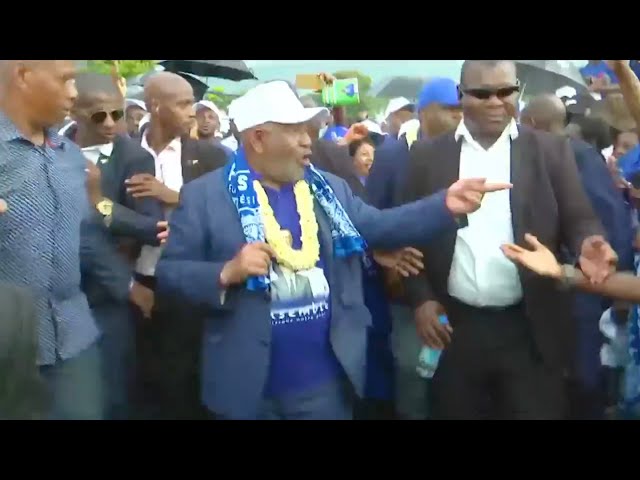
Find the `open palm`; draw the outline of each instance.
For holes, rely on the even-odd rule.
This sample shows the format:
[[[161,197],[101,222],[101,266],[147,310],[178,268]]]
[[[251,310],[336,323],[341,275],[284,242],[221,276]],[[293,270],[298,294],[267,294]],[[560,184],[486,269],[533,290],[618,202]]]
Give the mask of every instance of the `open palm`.
[[[539,242],[537,238],[530,234],[525,234],[525,241],[532,247],[531,251],[513,243],[504,244],[501,248],[504,254],[511,260],[542,276],[558,278],[561,274],[561,267],[554,255],[549,249]]]

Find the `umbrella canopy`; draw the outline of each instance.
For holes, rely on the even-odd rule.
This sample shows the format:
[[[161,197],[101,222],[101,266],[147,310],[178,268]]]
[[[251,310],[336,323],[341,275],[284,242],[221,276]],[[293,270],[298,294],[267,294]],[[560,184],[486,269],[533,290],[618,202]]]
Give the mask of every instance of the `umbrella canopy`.
[[[181,72],[203,77],[210,77],[221,78],[236,81],[256,79],[254,75],[243,60],[162,60],[158,63],[165,68],[165,70],[176,73]]]
[[[423,86],[429,78],[427,77],[419,77],[399,76],[397,77],[388,77],[375,84],[371,89],[369,94],[376,97],[387,98],[404,97],[411,100],[415,100],[418,96]]]
[[[567,61],[549,60],[516,60],[517,77],[523,86],[523,91],[528,96],[534,96],[545,93],[554,93],[559,89],[563,87],[568,86],[575,88],[577,92],[583,92],[588,90],[587,86],[577,66],[571,62]]]

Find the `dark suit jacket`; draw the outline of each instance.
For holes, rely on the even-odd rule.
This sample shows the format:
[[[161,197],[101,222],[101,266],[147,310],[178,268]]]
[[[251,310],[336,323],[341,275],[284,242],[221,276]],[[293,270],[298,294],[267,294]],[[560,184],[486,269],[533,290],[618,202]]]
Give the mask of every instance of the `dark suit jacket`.
[[[143,244],[158,245],[157,234],[157,222],[163,219],[164,216],[161,203],[152,198],[135,199],[126,192],[125,181],[136,174],[148,174],[155,175],[155,164],[152,155],[133,140],[125,136],[118,136],[114,142],[113,152],[110,161],[104,164],[99,164],[102,176],[102,188],[104,196],[112,200],[114,204],[112,220],[108,230],[113,234],[134,239]]]
[[[366,183],[366,192],[369,203],[377,208],[384,209],[399,205],[402,200],[402,192],[406,178],[406,172],[409,162],[409,148],[404,134],[399,140],[386,138],[384,142],[375,152],[375,158]]]
[[[111,223],[108,228],[109,232],[117,236],[134,239],[141,244],[158,245],[157,234],[157,222],[163,219],[162,207],[158,201],[151,198],[135,199],[126,192],[125,181],[136,174],[148,173],[155,176],[155,163],[152,155],[141,147],[137,142],[124,135],[119,135],[114,140],[112,154],[107,162],[97,162],[101,172],[101,184],[103,196],[114,202]],[[64,133],[67,138],[74,140],[78,128],[72,127]]]
[[[339,145],[334,142],[329,140],[319,139],[312,146],[312,153],[311,162],[317,168],[333,174],[345,180],[355,195],[364,198],[365,190],[356,173],[353,164],[353,160],[349,153],[348,146]]]
[[[512,142],[511,157],[511,180],[514,186],[510,193],[514,241],[525,247],[524,233],[532,233],[557,256],[562,245],[567,245],[570,251],[579,253],[583,239],[594,234],[604,234],[602,227],[594,213],[582,186],[571,147],[566,139],[519,126],[520,135]],[[523,268],[519,268],[527,315],[531,321],[534,339],[544,360],[551,365],[565,367],[571,358],[573,334],[570,312],[571,298],[559,290],[553,280],[541,277]],[[448,187],[459,178],[460,153],[462,140],[456,143],[453,133],[428,141],[420,141],[411,148],[405,199],[411,201]],[[456,232],[450,231],[422,248],[425,258],[425,270],[422,275],[406,280],[405,285],[411,304],[417,306],[428,300],[439,300],[448,311],[452,301],[448,294],[448,280],[456,239]],[[456,319],[451,315],[450,320],[455,330]]]
[[[627,206],[620,191],[616,187],[601,153],[584,141],[570,140],[582,182],[593,209],[603,225],[609,242],[619,257],[618,270],[633,270],[633,231]],[[610,300],[597,295],[580,292],[575,295],[573,315],[578,329],[577,341],[576,374],[583,384],[595,388],[599,385],[601,368],[599,352],[602,344],[602,335],[599,328],[599,320],[602,314],[612,304]]]
[[[32,298],[27,291],[10,285],[2,284],[0,288],[0,419],[30,419],[39,417],[45,410],[47,397],[37,366],[37,320]]]

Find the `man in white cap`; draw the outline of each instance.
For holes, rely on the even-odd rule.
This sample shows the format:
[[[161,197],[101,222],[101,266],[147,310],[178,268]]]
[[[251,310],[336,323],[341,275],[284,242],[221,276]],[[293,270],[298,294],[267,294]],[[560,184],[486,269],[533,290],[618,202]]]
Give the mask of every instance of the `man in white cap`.
[[[414,105],[407,99],[403,97],[398,97],[390,100],[385,112],[385,116],[387,128],[387,132],[391,138],[397,139],[403,124],[413,119],[414,119]]]
[[[220,111],[216,105],[212,101],[206,100],[201,100],[195,104],[196,118],[198,129],[198,139],[212,140],[212,141],[220,136]]]
[[[137,138],[139,135],[139,131],[142,120],[147,113],[146,105],[142,100],[130,99],[126,99],[126,105],[125,116],[127,127],[127,133],[132,138]]]
[[[429,198],[395,209],[380,211],[355,198],[344,181],[314,168],[310,163],[311,141],[305,123],[326,112],[324,108],[305,108],[286,81],[274,81],[257,86],[235,101],[229,112],[241,137],[241,146],[232,163],[183,187],[180,204],[171,217],[169,239],[156,271],[159,293],[181,298],[184,303],[198,306],[207,316],[204,332],[202,391],[204,405],[219,418],[248,419],[351,419],[353,394],[361,396],[364,387],[367,328],[371,320],[362,298],[361,259],[366,248],[396,248],[414,242],[422,244],[445,232],[455,232],[467,213],[478,209],[484,192],[509,188],[509,184],[489,185],[482,179],[463,180]]]
[[[230,158],[233,154],[233,150],[227,146],[221,143],[222,136],[221,129],[221,123],[224,116],[222,111],[211,101],[207,100],[201,100],[194,105],[196,116],[198,138],[201,140],[209,141],[223,148]]]

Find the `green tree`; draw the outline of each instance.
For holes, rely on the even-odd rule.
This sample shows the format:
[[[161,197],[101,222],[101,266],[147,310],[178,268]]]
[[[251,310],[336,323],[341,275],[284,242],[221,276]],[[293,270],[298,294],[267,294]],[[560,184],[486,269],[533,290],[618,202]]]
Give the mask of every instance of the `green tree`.
[[[126,79],[128,79],[149,72],[154,68],[156,61],[154,60],[119,60],[119,67],[120,75]],[[113,60],[89,60],[87,64],[87,70],[104,74],[110,74],[113,63]]]
[[[220,108],[226,110],[229,104],[237,96],[226,94],[225,95],[223,87],[212,87],[205,96],[205,98],[213,102]]]

